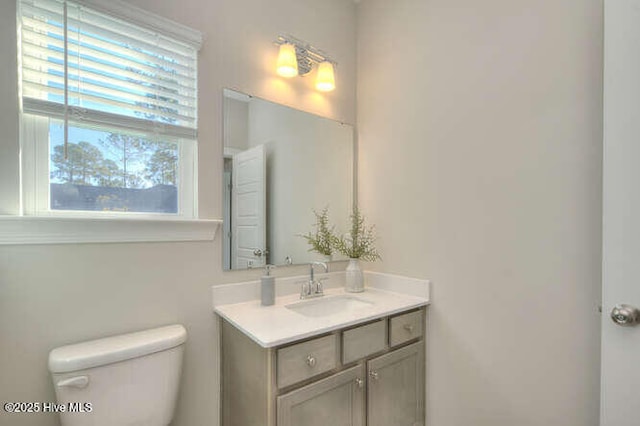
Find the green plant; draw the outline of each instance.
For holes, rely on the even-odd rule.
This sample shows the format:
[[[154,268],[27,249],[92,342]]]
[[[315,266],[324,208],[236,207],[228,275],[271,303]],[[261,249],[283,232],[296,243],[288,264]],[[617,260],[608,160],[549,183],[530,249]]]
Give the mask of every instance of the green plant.
[[[310,232],[306,234],[300,235],[307,240],[311,247],[308,251],[314,251],[326,256],[330,256],[333,254],[334,246],[334,242],[336,239],[334,232],[335,226],[329,226],[328,207],[326,207],[320,212],[313,210],[313,212],[316,217],[316,222],[314,226],[316,232]]]
[[[382,259],[374,245],[377,238],[374,226],[367,227],[365,224],[365,218],[356,207],[351,215],[351,229],[349,233],[340,237],[334,237],[333,244],[338,252],[353,259],[361,259],[365,261],[374,261]]]

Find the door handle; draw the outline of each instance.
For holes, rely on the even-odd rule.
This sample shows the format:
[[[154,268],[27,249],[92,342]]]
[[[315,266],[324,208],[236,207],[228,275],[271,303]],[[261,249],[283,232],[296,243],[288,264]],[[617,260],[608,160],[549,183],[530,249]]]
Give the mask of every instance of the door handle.
[[[624,304],[618,304],[612,309],[611,313],[611,317],[613,321],[616,325],[623,326],[627,327],[636,325],[639,321],[640,317],[640,311],[636,308],[632,306]]]
[[[267,256],[269,254],[269,250],[267,249],[262,250],[260,249],[254,249],[253,254],[257,257]]]

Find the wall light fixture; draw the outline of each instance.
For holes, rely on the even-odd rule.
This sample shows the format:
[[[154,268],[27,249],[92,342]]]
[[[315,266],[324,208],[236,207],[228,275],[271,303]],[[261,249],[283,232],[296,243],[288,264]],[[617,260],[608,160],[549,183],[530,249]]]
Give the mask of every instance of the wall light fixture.
[[[274,43],[280,47],[277,63],[277,74],[284,77],[290,78],[297,75],[304,76],[310,73],[315,65],[317,67],[316,84],[316,89],[325,92],[331,91],[335,89],[335,66],[338,64],[322,51],[314,47],[308,43],[288,35],[280,35]]]

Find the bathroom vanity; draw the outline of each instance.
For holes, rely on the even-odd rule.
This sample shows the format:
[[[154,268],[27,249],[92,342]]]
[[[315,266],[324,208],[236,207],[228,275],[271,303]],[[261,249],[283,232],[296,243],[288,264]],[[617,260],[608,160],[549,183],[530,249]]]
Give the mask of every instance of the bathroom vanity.
[[[403,294],[368,287],[364,293],[350,294],[340,289],[330,289],[323,298],[301,301],[294,295],[278,298],[276,305],[264,308],[256,301],[216,306],[215,310],[221,319],[222,426],[423,426],[425,416],[425,342],[427,298]]]

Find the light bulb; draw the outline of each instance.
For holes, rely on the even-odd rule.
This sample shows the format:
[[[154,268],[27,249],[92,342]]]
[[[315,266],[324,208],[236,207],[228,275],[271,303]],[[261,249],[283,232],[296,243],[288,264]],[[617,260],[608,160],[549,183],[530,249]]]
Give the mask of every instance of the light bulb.
[[[288,43],[283,43],[280,47],[277,63],[277,74],[283,77],[290,78],[298,75],[298,66],[296,53],[295,46]]]
[[[320,63],[317,70],[316,85],[316,89],[320,91],[325,92],[331,91],[335,89],[335,85],[334,68],[332,62],[325,61]]]

